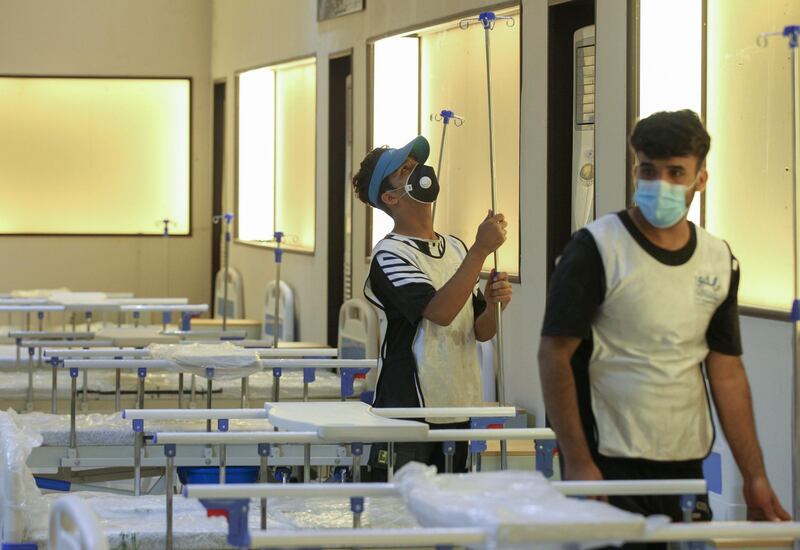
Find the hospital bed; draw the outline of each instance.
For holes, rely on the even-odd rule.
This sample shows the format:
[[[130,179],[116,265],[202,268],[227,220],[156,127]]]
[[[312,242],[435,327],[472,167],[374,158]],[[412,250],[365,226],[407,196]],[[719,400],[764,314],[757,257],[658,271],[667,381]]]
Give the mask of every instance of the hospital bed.
[[[148,434],[142,428],[136,429],[136,419],[127,418],[134,421],[133,432],[130,424],[122,420],[126,415],[86,415],[77,415],[77,380],[80,369],[131,371],[136,372],[137,396],[136,404],[141,409],[145,404],[145,380],[151,371],[161,369],[173,373],[181,371],[181,366],[172,361],[148,359],[123,359],[115,360],[92,359],[88,360],[64,360],[65,368],[70,374],[70,411],[69,415],[30,413],[19,417],[19,421],[43,431],[45,436],[44,445],[34,453],[33,464],[40,468],[71,469],[81,467],[103,468],[133,466],[138,472],[144,458],[141,452]],[[374,361],[364,360],[306,359],[274,359],[263,360],[264,368],[305,370],[334,368],[360,372],[374,367]],[[211,389],[207,393],[208,410],[212,416],[198,428],[211,429],[211,418],[251,419],[263,417],[263,410],[257,408],[255,418],[252,409],[211,409]],[[161,417],[163,421],[184,418],[198,419],[202,411],[187,409],[170,409]],[[202,465],[210,460],[205,448],[200,448],[194,461],[187,461],[185,465]],[[340,392],[353,392],[356,386],[351,376],[349,386],[344,377],[337,380]],[[329,465],[342,465],[337,454],[323,457]],[[290,350],[279,350],[279,355],[290,355]],[[265,350],[264,354],[272,354],[277,350]],[[292,350],[295,355],[303,350]],[[164,429],[163,422],[158,429]],[[306,378],[305,385],[311,384]],[[308,397],[308,387],[304,393]],[[271,428],[266,424],[263,429]]]
[[[568,500],[561,495],[681,494],[684,509],[689,517],[694,495],[706,492],[705,482],[696,480],[668,480],[625,482],[585,482],[547,483],[541,476],[517,472],[459,475],[435,475],[420,464],[410,464],[400,471],[392,484],[308,484],[185,485],[184,496],[193,503],[196,498],[213,514],[225,513],[228,519],[228,543],[238,548],[405,547],[431,546],[442,547],[528,548],[539,543],[551,544],[550,548],[574,548],[574,542],[590,543],[583,548],[605,545],[610,541],[694,541],[721,538],[747,540],[800,538],[800,523],[767,524],[739,523],[673,524],[620,511],[599,502]],[[273,424],[313,430],[261,434],[270,440],[312,438],[341,440],[368,439],[381,433],[390,440],[420,439],[428,426],[406,421],[365,415],[363,410],[336,416],[346,421],[331,420],[329,408],[355,408],[350,403],[328,405],[278,404],[266,409]],[[183,547],[186,516],[184,498],[173,502],[171,491],[166,491],[164,539],[167,548]],[[293,501],[303,512],[294,517],[305,520],[286,526],[273,518],[284,518]],[[202,521],[198,509],[192,517],[195,529],[200,525],[212,526],[219,537],[219,518]],[[179,434],[163,434],[157,434],[169,459],[171,446]],[[189,434],[226,437],[237,434]],[[434,410],[413,413],[430,417]],[[333,518],[327,514],[332,508],[339,511]],[[146,535],[154,534],[147,524]],[[170,535],[173,526],[179,530]]]
[[[154,505],[152,497],[139,497],[146,500],[125,500],[118,496],[112,497],[117,501],[117,506],[111,506],[113,501],[109,495],[104,496],[100,495],[88,494],[90,501],[101,503],[100,508],[101,512],[110,520],[116,520],[114,524],[118,526],[125,523],[119,516],[124,515],[126,510],[128,511],[127,522],[130,526],[133,511],[143,508],[151,511],[158,507]],[[276,520],[278,527],[293,527],[298,526],[287,520],[295,516],[308,519],[309,513],[305,512],[306,507],[303,506],[298,509],[290,507],[283,507],[279,501],[270,507],[271,518],[270,522],[271,526]],[[192,507],[182,503],[178,503],[176,510],[176,521],[190,521],[196,534],[198,525],[210,526],[208,522],[198,522],[200,512],[196,506]],[[321,518],[327,518],[328,521],[322,525],[328,527],[334,527],[341,525],[341,521],[331,523],[330,518],[332,514],[336,517],[345,517],[347,511],[340,506],[337,505],[333,507],[317,507],[317,513],[311,514],[315,516],[320,516],[321,511]],[[149,536],[147,533],[148,525],[142,525],[135,523],[136,527],[128,526],[127,531],[136,530],[143,532],[145,537],[157,535],[156,542],[153,546],[144,546],[147,547],[163,547],[163,538],[164,530],[162,521],[161,528],[154,531],[149,531]],[[25,453],[13,452],[11,454],[16,456],[16,466],[12,463],[8,465],[8,471],[17,473],[17,482],[20,483],[19,478],[21,470],[26,470],[29,477],[31,472],[24,465],[26,461]],[[5,434],[15,430],[19,433],[22,432],[30,432],[31,430],[26,430],[12,423],[9,429],[9,423],[10,415],[4,413],[0,413],[0,423]],[[184,524],[182,532],[179,528],[177,535],[180,540],[184,540],[184,544],[175,546],[182,547],[197,547],[197,538],[189,538],[193,540],[195,545],[187,544],[185,534],[186,527]],[[390,518],[393,523],[389,523],[390,526],[395,525],[398,517],[403,517],[403,514],[397,515],[398,508],[396,504],[391,506],[391,512],[386,514],[386,517]],[[266,437],[268,442],[270,438],[292,436],[292,434],[276,433],[270,430],[261,432],[262,437]],[[218,540],[224,539],[224,525],[220,526],[218,522],[216,526],[213,530],[212,534],[216,533]],[[138,411],[142,414],[147,417],[147,422],[154,422],[153,415],[158,416],[159,411]],[[242,411],[222,411],[216,410],[210,412],[218,417],[221,415],[234,414],[242,414]],[[7,446],[12,445],[16,437],[7,436],[0,443]],[[177,411],[178,414],[183,414],[187,415],[200,413],[200,411]],[[31,484],[32,476],[26,482],[33,493],[37,493],[37,490],[30,488]],[[163,519],[164,503],[164,498],[161,497],[161,516]],[[17,523],[29,517],[29,513],[21,518],[17,516]],[[141,519],[149,520],[152,523],[151,513],[147,513],[147,517]],[[4,494],[17,494],[12,491],[7,490]],[[232,432],[226,435],[236,436],[237,432]],[[219,545],[215,544],[208,546],[201,547],[219,547]],[[204,434],[209,437],[222,434]],[[4,457],[8,455],[7,448],[3,452]],[[25,417],[27,415],[18,415],[17,419]],[[26,446],[23,444],[17,444],[18,448]],[[251,438],[255,432],[250,432],[248,434]],[[259,461],[260,459],[255,452],[253,454]],[[273,460],[272,455],[270,455],[270,464]],[[347,406],[352,405],[347,403],[340,405]],[[500,411],[507,415],[509,411]],[[176,460],[181,461],[180,455]],[[263,414],[265,410],[261,409],[261,413]],[[245,436],[245,431],[240,433]],[[235,444],[230,448],[236,448]],[[176,411],[172,411],[173,416]],[[30,445],[30,447],[35,447],[35,445]],[[330,445],[329,446],[336,447],[336,445]],[[331,511],[326,513],[326,509]],[[21,499],[24,500],[24,494]]]
[[[8,371],[0,371],[0,395],[4,394],[16,409],[25,406],[25,410],[48,410],[42,401],[43,393],[49,394],[51,412],[57,411],[57,401],[62,398],[59,389],[64,387],[63,376],[59,376],[55,367],[64,358],[116,359],[149,357],[150,353],[146,350],[117,346],[144,345],[153,340],[157,343],[179,341],[175,339],[159,339],[162,334],[151,331],[140,333],[136,330],[128,330],[112,340],[95,340],[57,341],[45,340],[21,341],[22,346],[29,346],[30,351],[26,379]],[[318,397],[335,398],[340,395],[338,377],[319,366],[313,369],[309,366],[301,373],[289,374],[284,378],[288,386],[283,393],[290,398],[307,398],[310,383],[317,381],[313,386]],[[105,372],[93,373],[90,381],[85,375],[80,388],[82,410],[88,410],[89,392],[93,393],[94,400],[113,395],[115,402],[115,411],[120,409],[120,384],[135,382],[135,377]],[[281,378],[284,370],[298,371],[289,365],[277,365],[270,368],[272,376],[256,374],[246,380],[245,385],[267,398],[272,391],[274,401],[280,397]],[[336,350],[325,348],[301,349],[293,346],[286,348],[253,348],[265,357],[301,357],[332,358],[337,355]],[[164,400],[171,395],[182,399],[181,376],[166,374],[155,380],[155,395]],[[224,380],[217,388],[229,402],[233,398],[234,384]],[[238,346],[264,346],[264,341],[231,341]],[[359,374],[348,369],[342,369],[343,376],[352,386],[351,376]],[[39,359],[34,361],[33,348],[44,350]],[[20,385],[27,385],[25,392],[20,392]],[[249,390],[246,386],[242,395],[248,396]],[[24,406],[19,402],[24,394],[25,399]],[[191,393],[193,399],[196,394],[194,389]],[[191,343],[187,340],[180,343]],[[355,382],[360,386],[364,383]]]

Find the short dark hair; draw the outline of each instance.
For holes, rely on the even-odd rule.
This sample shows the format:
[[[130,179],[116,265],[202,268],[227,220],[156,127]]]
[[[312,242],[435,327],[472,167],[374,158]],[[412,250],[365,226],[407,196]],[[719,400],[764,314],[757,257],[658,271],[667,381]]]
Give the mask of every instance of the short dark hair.
[[[703,165],[710,147],[711,138],[697,114],[690,110],[686,109],[678,111],[666,111],[658,112],[638,121],[630,138],[630,143],[635,151],[642,152],[651,158],[658,159],[686,156],[695,156],[698,160],[698,169]]]
[[[366,204],[371,205],[369,198],[369,187],[372,175],[374,171],[378,161],[382,154],[389,147],[383,146],[374,149],[367,154],[361,162],[359,170],[353,177],[352,183],[359,199]],[[380,196],[389,186],[388,178],[384,178],[380,185],[378,202],[381,201]],[[388,208],[381,208],[384,210],[388,212]]]

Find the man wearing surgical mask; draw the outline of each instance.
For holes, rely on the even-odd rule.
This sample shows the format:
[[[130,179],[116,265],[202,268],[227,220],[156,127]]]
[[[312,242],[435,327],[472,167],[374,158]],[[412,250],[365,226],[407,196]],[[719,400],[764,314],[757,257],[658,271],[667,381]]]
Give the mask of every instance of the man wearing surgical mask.
[[[477,342],[492,339],[496,330],[496,303],[506,307],[512,297],[506,273],[492,273],[482,293],[479,288],[479,277],[486,258],[505,242],[507,224],[502,214],[489,214],[478,226],[474,242],[469,248],[457,237],[435,233],[432,218],[432,204],[438,197],[439,185],[434,170],[425,164],[429,153],[429,143],[421,135],[399,149],[379,148],[367,154],[352,182],[361,201],[390,214],[394,222],[394,229],[375,245],[364,291],[366,298],[380,310],[383,328],[379,374],[374,402],[374,407],[462,407],[483,405]],[[412,460],[433,464],[443,471],[444,459],[440,444],[395,444],[395,467]],[[373,481],[385,477],[389,451],[386,446],[373,445],[370,460]],[[470,427],[466,418],[428,419],[432,429]],[[459,443],[453,461],[454,471],[465,471],[467,452],[466,443]]]
[[[629,140],[636,154],[634,207],[601,217],[573,235],[551,278],[539,352],[540,373],[548,418],[557,436],[564,468],[563,477],[570,480],[703,478],[702,462],[709,453],[715,437],[706,382],[706,377],[720,423],[743,478],[749,520],[789,520],[768,481],[754,423],[749,386],[741,358],[737,297],[739,265],[726,243],[687,220],[687,211],[696,193],[704,191],[708,178],[705,163],[711,140],[697,115],[689,110],[656,113],[638,122]],[[664,514],[679,522],[684,518],[679,497],[610,497],[610,503],[641,514]],[[700,495],[692,514],[695,520],[710,520],[707,495]]]

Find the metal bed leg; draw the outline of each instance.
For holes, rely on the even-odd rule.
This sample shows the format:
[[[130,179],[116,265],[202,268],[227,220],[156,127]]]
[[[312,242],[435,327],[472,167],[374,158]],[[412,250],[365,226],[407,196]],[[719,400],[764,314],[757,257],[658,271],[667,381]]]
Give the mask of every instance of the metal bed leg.
[[[211,409],[212,407],[213,378],[214,370],[213,368],[207,368],[207,383],[206,406],[207,409]],[[211,431],[211,419],[207,420],[206,429],[207,433]]]
[[[272,402],[276,403],[279,402],[280,386],[280,380],[282,373],[282,368],[273,368],[273,377],[272,398]]]
[[[309,483],[311,480],[311,444],[306,443],[308,444],[304,444],[304,466],[303,479],[304,483]]]
[[[219,484],[226,484],[226,444],[221,444],[219,448]]]
[[[361,517],[364,510],[364,497],[350,497],[351,506],[351,510],[353,514],[353,528],[357,529],[361,527]]]
[[[179,409],[183,408],[183,401],[184,379],[184,373],[179,373],[178,378],[178,407]]]
[[[75,452],[77,448],[76,419],[77,395],[77,385],[78,369],[70,368],[71,386],[70,419],[70,449]]]
[[[270,452],[270,444],[258,444],[258,453],[260,458],[259,481],[261,483],[268,483],[268,459]],[[267,498],[261,498],[260,500],[261,530],[267,530]]]
[[[56,414],[58,405],[58,370],[59,363],[58,358],[54,357],[51,362],[52,371],[51,390],[51,414]]]
[[[115,371],[115,412],[119,412],[121,407],[121,369],[117,368]]]
[[[445,460],[445,473],[453,473],[453,459],[455,452],[456,447],[455,442],[451,441],[447,441],[442,443],[442,448]]]
[[[88,371],[84,369],[83,374],[83,386],[81,394],[81,411],[88,411]]]
[[[29,346],[28,351],[28,385],[26,395],[26,408],[27,412],[33,411],[33,389],[34,367],[33,359],[35,352],[35,348]]]
[[[393,481],[395,467],[394,452],[394,442],[388,442],[387,447],[387,482]]]
[[[174,464],[174,458],[176,454],[176,445],[172,444],[168,444],[164,446],[164,451],[166,459],[165,475],[166,507],[166,550],[172,550],[173,546],[173,522]]]
[[[351,452],[353,461],[352,470],[352,474],[353,482],[357,483],[361,481],[361,460],[363,453],[363,443],[351,443]]]
[[[249,390],[248,377],[244,376],[241,380],[241,408],[248,408],[249,404],[248,394]]]

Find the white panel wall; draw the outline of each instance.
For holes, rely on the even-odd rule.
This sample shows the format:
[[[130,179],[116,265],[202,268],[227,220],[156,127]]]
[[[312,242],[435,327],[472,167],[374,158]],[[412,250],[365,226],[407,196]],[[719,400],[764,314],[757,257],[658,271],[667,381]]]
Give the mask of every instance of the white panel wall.
[[[192,211],[193,233],[191,237],[173,238],[167,243],[159,237],[3,237],[0,241],[0,253],[4,267],[0,272],[0,290],[65,286],[78,290],[132,291],[141,296],[182,295],[198,303],[210,300],[211,204],[211,94],[209,58],[211,50],[211,0],[84,0],[77,2],[63,2],[59,0],[0,0],[0,75],[188,76],[193,78],[192,117]]]
[[[596,211],[597,217],[626,208],[626,158],[628,133],[627,122],[627,0],[597,0],[596,5],[596,101],[595,128],[595,165]]]

